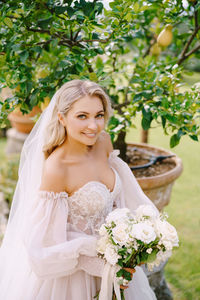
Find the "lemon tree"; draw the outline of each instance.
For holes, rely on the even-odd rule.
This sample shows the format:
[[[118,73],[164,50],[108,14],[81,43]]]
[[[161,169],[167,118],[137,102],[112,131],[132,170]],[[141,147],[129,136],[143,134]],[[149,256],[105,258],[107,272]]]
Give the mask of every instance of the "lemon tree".
[[[8,114],[18,105],[25,114],[36,105],[49,99],[64,82],[75,78],[88,79],[99,82],[107,91],[111,98],[115,112],[110,122],[108,129],[113,139],[121,150],[122,156],[125,157],[126,146],[124,142],[127,128],[133,125],[135,114],[142,112],[142,127],[146,130],[150,129],[153,120],[163,127],[164,134],[171,134],[170,147],[177,145],[183,135],[188,135],[194,140],[198,140],[200,103],[198,85],[189,91],[183,91],[179,88],[185,63],[192,57],[200,58],[199,36],[200,32],[200,3],[196,1],[167,1],[115,0],[109,2],[109,9],[105,8],[102,1],[74,0],[52,1],[54,0],[18,1],[10,0],[4,1],[0,0],[0,88],[8,87],[14,91],[13,96],[0,102],[1,111],[0,118],[1,126],[5,126]]]

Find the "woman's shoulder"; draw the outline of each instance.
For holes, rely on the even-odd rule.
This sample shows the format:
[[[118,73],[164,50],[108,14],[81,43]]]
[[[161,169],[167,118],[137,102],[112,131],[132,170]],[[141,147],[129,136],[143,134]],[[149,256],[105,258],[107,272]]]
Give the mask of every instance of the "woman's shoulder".
[[[61,192],[65,190],[65,186],[64,182],[66,170],[63,167],[61,163],[61,160],[55,155],[51,155],[44,161],[43,168],[41,182],[40,190],[43,190],[57,192]]]
[[[99,138],[99,146],[100,148],[104,148],[106,151],[108,157],[109,153],[113,151],[113,147],[110,136],[107,132],[103,130],[101,133],[101,134]]]

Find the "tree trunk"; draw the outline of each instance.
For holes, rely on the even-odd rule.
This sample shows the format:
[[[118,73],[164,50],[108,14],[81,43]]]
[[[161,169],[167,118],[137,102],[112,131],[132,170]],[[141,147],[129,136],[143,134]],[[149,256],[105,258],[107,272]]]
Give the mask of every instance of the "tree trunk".
[[[141,132],[141,143],[148,143],[149,137],[149,130],[144,130],[142,127]]]
[[[127,148],[127,146],[125,142],[126,133],[125,131],[121,131],[118,136],[116,141],[114,143],[114,147],[115,149],[119,149],[120,151],[120,156],[123,160],[127,162],[126,152]]]

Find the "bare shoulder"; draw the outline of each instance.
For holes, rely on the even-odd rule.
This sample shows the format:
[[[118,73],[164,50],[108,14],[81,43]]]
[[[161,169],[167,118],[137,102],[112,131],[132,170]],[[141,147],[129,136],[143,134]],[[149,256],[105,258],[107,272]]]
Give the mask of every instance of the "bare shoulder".
[[[107,153],[108,154],[113,151],[113,147],[110,136],[106,131],[102,131],[100,138],[101,146],[105,148]]]
[[[54,156],[50,157],[44,162],[43,167],[41,182],[40,190],[51,191],[56,192],[60,192],[65,191],[65,175],[66,171],[62,166],[59,160],[59,159]]]

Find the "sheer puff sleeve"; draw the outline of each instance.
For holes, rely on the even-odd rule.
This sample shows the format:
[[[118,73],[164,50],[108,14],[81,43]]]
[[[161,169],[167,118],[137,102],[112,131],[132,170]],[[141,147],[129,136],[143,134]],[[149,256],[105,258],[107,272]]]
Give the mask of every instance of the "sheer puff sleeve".
[[[24,243],[28,257],[28,259],[32,269],[37,276],[43,279],[60,277],[72,274],[81,269],[89,273],[94,276],[101,276],[104,263],[102,260],[96,257],[96,237],[82,233],[67,231],[68,206],[67,201],[68,196],[66,192],[57,193],[44,191],[39,191],[35,202],[35,206],[31,209],[26,228],[24,230]]]
[[[146,205],[151,205],[155,210],[158,214],[159,213],[157,209],[151,200],[145,195],[137,181],[131,170],[126,162],[125,162],[118,156],[120,153],[118,149],[116,149],[111,152],[109,156],[109,164],[117,171],[119,176],[121,180],[122,186],[120,198],[120,203],[117,207],[126,207],[133,211],[139,207],[137,206],[148,204]]]

